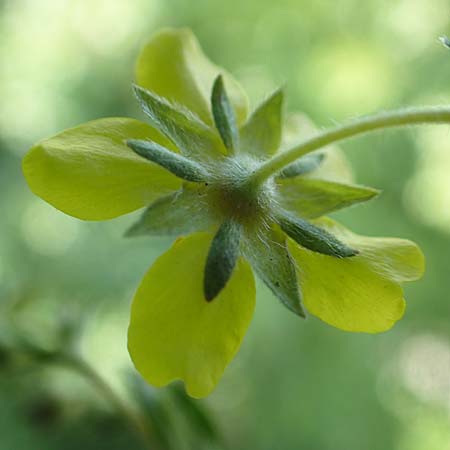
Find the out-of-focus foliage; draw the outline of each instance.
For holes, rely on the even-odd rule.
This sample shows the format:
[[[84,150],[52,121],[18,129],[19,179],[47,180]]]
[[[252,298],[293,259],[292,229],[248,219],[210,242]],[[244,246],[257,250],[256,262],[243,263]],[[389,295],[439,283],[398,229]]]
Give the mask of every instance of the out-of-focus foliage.
[[[79,350],[127,402],[138,407],[130,392],[143,402],[146,397],[125,382],[131,366],[126,350],[126,329],[132,293],[152,260],[170,245],[170,240],[153,238],[130,240],[120,238],[135,216],[104,223],[82,223],[51,208],[30,194],[20,173],[20,159],[31,144],[64,128],[107,115],[144,118],[131,94],[132,65],[140,46],[149,35],[164,25],[191,26],[210,58],[233,72],[251,94],[252,102],[284,83],[290,111],[305,110],[321,128],[363,113],[412,104],[449,103],[450,54],[436,40],[450,29],[449,3],[444,0],[377,0],[357,1],[257,0],[220,2],[207,0],[5,0],[0,3],[0,193],[1,202],[0,263],[1,338],[0,367],[0,449],[129,448],[131,434],[104,399],[75,373],[54,367],[30,368],[11,344],[11,328],[46,347],[53,345],[67,316],[83,319]],[[385,450],[445,449],[450,439],[450,308],[448,271],[450,267],[450,144],[448,128],[427,128],[396,133],[388,132],[346,143],[344,149],[352,160],[358,181],[385,190],[380,199],[335,215],[362,234],[402,236],[418,241],[427,256],[427,271],[424,279],[407,287],[407,313],[391,332],[377,336],[346,334],[310,318],[306,323],[287,313],[260,284],[255,317],[241,351],[210,399],[187,406],[178,400],[179,391],[149,391],[148,396],[165,399],[146,410],[151,432],[163,448],[196,449],[211,437],[207,418],[212,413],[230,447],[238,449]]]

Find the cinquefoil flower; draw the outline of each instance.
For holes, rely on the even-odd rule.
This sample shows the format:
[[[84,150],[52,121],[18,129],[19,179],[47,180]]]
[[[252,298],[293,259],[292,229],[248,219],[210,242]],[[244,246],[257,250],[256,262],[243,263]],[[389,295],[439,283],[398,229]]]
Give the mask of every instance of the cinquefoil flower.
[[[252,176],[265,160],[284,151],[315,132],[302,115],[294,115],[282,122],[283,91],[278,90],[268,97],[249,115],[246,96],[234,79],[206,59],[191,31],[167,29],[156,34],[144,48],[137,61],[135,93],[151,125],[127,118],[107,118],[93,121],[65,131],[34,146],[23,160],[24,174],[33,192],[63,212],[83,220],[107,220],[147,206],[141,218],[128,232],[128,236],[163,235],[180,236],[169,250],[158,259],[146,274],[134,297],[129,328],[129,351],[137,369],[147,381],[156,386],[162,386],[176,379],[184,380],[188,393],[195,397],[205,396],[214,388],[227,365],[237,352],[252,317],[255,303],[254,272],[286,306],[301,317],[305,310],[332,325],[346,331],[377,333],[389,329],[403,314],[405,306],[400,283],[418,279],[423,271],[423,255],[415,244],[407,240],[363,237],[353,233],[323,215],[373,198],[379,191],[351,183],[351,174],[342,154],[335,147],[310,153],[265,179]]]

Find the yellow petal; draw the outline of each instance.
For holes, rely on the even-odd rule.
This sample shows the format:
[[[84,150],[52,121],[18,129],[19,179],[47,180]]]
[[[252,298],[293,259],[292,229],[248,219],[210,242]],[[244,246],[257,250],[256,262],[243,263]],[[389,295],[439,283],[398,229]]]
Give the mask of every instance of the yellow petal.
[[[151,127],[136,120],[124,118],[107,118],[93,121],[65,131],[34,146],[25,157],[23,161],[23,172],[32,191],[37,195],[61,211],[78,218],[88,220],[106,220],[133,211],[149,204],[158,197],[178,189],[181,185],[181,180],[159,166],[135,154],[125,143],[125,139],[150,139],[172,148],[170,143]]]
[[[399,282],[418,278],[423,271],[423,256],[419,248],[412,242],[400,239],[368,238],[356,235],[331,220],[327,219],[315,222],[334,234],[350,246],[360,251],[358,256],[346,258],[339,258],[323,255],[309,251],[290,241],[289,246],[291,253],[298,265],[299,280],[303,295],[304,304],[308,311],[329,324],[346,331],[374,333],[385,331],[392,327],[395,322],[403,316],[405,305],[402,289]]]
[[[402,282],[418,280],[422,277],[425,269],[425,259],[423,253],[416,243],[406,239],[370,237],[356,234],[334,220],[325,217],[313,222],[318,226],[322,227],[340,239],[361,252],[361,256],[365,258],[375,270],[393,281]]]
[[[206,396],[213,390],[227,365],[237,352],[252,317],[255,303],[255,290],[253,277],[250,267],[243,259],[239,260],[228,283],[218,296],[211,303],[205,300],[203,292],[203,276],[207,255],[212,239],[212,233],[197,233],[176,241],[172,248],[158,259],[146,274],[135,296],[132,308],[128,339],[128,347],[133,361],[137,369],[150,384],[160,387],[180,378],[185,382],[187,392],[192,396],[198,398]]]
[[[181,104],[197,114],[206,124],[213,125],[210,104],[211,94],[213,83],[217,76],[222,73],[229,98],[235,110],[237,121],[240,125],[247,118],[248,102],[246,95],[240,86],[229,73],[213,64],[204,54],[197,40],[191,31],[185,28],[177,29],[167,28],[154,35],[141,51],[136,64],[136,80],[137,84],[163,97]]]

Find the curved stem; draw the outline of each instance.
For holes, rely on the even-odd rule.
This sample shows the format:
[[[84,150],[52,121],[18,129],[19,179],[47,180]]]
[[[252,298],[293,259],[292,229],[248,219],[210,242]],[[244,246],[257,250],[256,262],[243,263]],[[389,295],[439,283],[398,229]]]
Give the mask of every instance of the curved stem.
[[[348,124],[327,130],[305,141],[294,147],[275,156],[263,164],[251,174],[249,184],[256,186],[262,183],[268,178],[276,173],[299,158],[311,152],[335,142],[350,138],[350,137],[385,128],[406,126],[411,125],[437,123],[450,123],[450,107],[424,107],[420,108],[412,108],[383,113],[359,118]]]
[[[131,410],[128,407],[116,393],[113,389],[99,373],[83,359],[77,356],[71,355],[60,359],[56,359],[55,362],[65,366],[73,370],[85,379],[100,392],[103,397],[108,400],[115,409],[124,419],[129,425],[130,429],[138,435],[146,448],[151,449],[150,437],[144,425],[138,416]]]

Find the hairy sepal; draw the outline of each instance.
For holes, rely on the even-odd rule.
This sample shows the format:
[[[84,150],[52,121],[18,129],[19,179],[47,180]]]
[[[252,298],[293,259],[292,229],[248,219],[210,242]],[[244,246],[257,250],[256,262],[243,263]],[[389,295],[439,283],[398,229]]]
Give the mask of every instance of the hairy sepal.
[[[300,245],[305,248],[314,252],[339,258],[346,258],[356,256],[359,252],[345,244],[329,232],[312,224],[305,220],[286,213],[278,216],[278,222],[284,232]]]
[[[212,241],[209,251],[204,272],[204,293],[206,301],[212,301],[222,290],[230,279],[239,256],[239,249],[242,230],[240,224],[233,220],[229,219],[222,223]]]
[[[178,177],[188,181],[197,182],[205,182],[208,178],[208,174],[201,165],[177,153],[175,153],[156,143],[151,141],[141,140],[131,140],[126,141],[127,145],[136,153],[141,156],[163,167]]]

